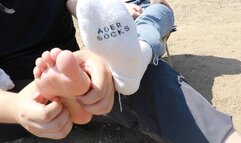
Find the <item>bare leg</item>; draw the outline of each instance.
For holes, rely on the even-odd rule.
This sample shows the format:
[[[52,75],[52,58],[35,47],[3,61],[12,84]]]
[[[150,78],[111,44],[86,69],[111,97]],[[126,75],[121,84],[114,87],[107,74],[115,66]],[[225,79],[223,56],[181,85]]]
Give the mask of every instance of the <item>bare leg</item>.
[[[233,129],[233,130],[230,131],[230,132],[225,139],[223,143],[241,143],[241,136],[237,131]]]
[[[36,86],[41,94],[50,100],[56,96],[60,96],[63,103],[68,109],[70,113],[73,122],[79,124],[84,124],[90,121],[92,116],[90,113],[86,112],[82,109],[81,104],[76,100],[74,96],[82,95],[86,93],[90,87],[90,79],[87,74],[80,69],[80,67],[75,59],[73,54],[69,51],[65,50],[66,51],[62,51],[56,47],[49,52],[47,51],[42,54],[42,57],[36,60],[36,66],[34,69],[34,73]]]

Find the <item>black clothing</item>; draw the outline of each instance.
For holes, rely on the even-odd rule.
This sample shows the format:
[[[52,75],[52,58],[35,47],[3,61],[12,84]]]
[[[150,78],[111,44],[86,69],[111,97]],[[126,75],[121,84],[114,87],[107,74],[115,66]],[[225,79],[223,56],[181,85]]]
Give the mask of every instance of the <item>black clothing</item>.
[[[5,12],[0,9],[0,37],[1,41],[0,46],[0,67],[10,76],[13,81],[20,80],[33,79],[33,75],[32,71],[34,67],[36,58],[40,57],[43,52],[47,50],[50,50],[55,47],[58,47],[62,49],[68,49],[72,51],[75,51],[79,49],[75,37],[75,31],[71,15],[66,8],[66,0],[0,0],[1,6],[9,9],[13,9],[14,13],[10,14]],[[0,142],[16,139],[30,134],[24,128],[19,125],[0,124]],[[20,87],[16,82],[15,84],[19,91],[23,86]]]
[[[66,0],[0,0],[1,4],[8,8],[14,9],[15,12],[12,14],[5,13],[0,10],[0,37],[1,41],[0,48],[0,67],[8,74],[9,74],[12,80],[33,79],[32,71],[34,66],[35,61],[44,51],[49,50],[55,47],[58,47],[62,49],[68,49],[74,51],[79,49],[75,37],[75,31],[71,15],[68,11],[66,7]]]

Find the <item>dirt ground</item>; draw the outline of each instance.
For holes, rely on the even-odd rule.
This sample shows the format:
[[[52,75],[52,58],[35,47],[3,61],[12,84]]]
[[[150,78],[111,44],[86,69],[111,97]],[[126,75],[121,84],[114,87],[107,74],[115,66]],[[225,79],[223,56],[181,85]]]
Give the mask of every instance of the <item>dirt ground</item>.
[[[241,0],[168,0],[168,1],[174,10],[177,28],[177,32],[172,34],[168,42],[172,60],[175,69],[186,77],[187,81],[198,91],[216,107],[216,109],[225,113],[232,115],[235,127],[241,133]]]
[[[241,130],[241,50],[241,0],[167,0],[173,8],[175,15],[177,29],[176,33],[172,33],[168,41],[168,44],[174,68],[179,72],[186,77],[187,81],[211,103],[218,110],[228,114],[232,115],[235,127],[239,133]],[[29,138],[18,142],[35,143],[72,143],[76,142],[81,143],[116,143],[120,142],[127,143],[153,143],[154,141],[147,137],[139,133],[122,127],[118,125],[106,124],[102,125],[97,124],[86,127],[82,129],[76,129],[63,141],[36,140],[36,138]]]

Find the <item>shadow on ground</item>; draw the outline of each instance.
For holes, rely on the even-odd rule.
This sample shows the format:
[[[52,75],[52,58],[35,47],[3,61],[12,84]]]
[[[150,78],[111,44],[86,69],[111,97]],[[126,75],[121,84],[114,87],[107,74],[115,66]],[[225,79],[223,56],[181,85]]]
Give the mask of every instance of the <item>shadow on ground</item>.
[[[61,140],[53,140],[45,139],[34,137],[30,137],[18,140],[11,142],[7,142],[10,143],[156,143],[156,142],[147,136],[140,133],[136,131],[129,129],[126,128],[114,123],[93,123],[80,127],[78,126],[73,128],[71,132],[65,139]]]
[[[215,78],[224,75],[233,75],[240,74],[241,72],[241,61],[234,59],[225,58],[210,56],[203,56],[187,54],[183,54],[185,55],[174,55],[171,57],[172,59],[174,69],[183,75],[191,86],[193,87],[199,92],[210,102],[211,102],[213,97],[212,90]]]

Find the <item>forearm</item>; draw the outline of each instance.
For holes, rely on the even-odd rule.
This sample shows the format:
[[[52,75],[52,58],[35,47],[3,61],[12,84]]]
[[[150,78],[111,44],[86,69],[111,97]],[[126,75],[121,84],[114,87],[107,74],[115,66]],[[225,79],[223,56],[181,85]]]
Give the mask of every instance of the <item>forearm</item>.
[[[60,139],[64,138],[71,130],[73,125],[69,117],[68,111],[64,108],[59,99],[54,99],[51,103],[47,104],[48,100],[42,96],[40,94],[37,90],[34,82],[32,82],[26,86],[21,91],[17,93],[13,93],[0,90],[0,123],[15,123],[19,124],[32,134],[43,138]]]
[[[17,98],[17,93],[9,92],[5,91],[0,89],[0,123],[17,123],[14,117],[14,116],[16,109],[17,108],[18,108],[16,104],[15,105]]]

